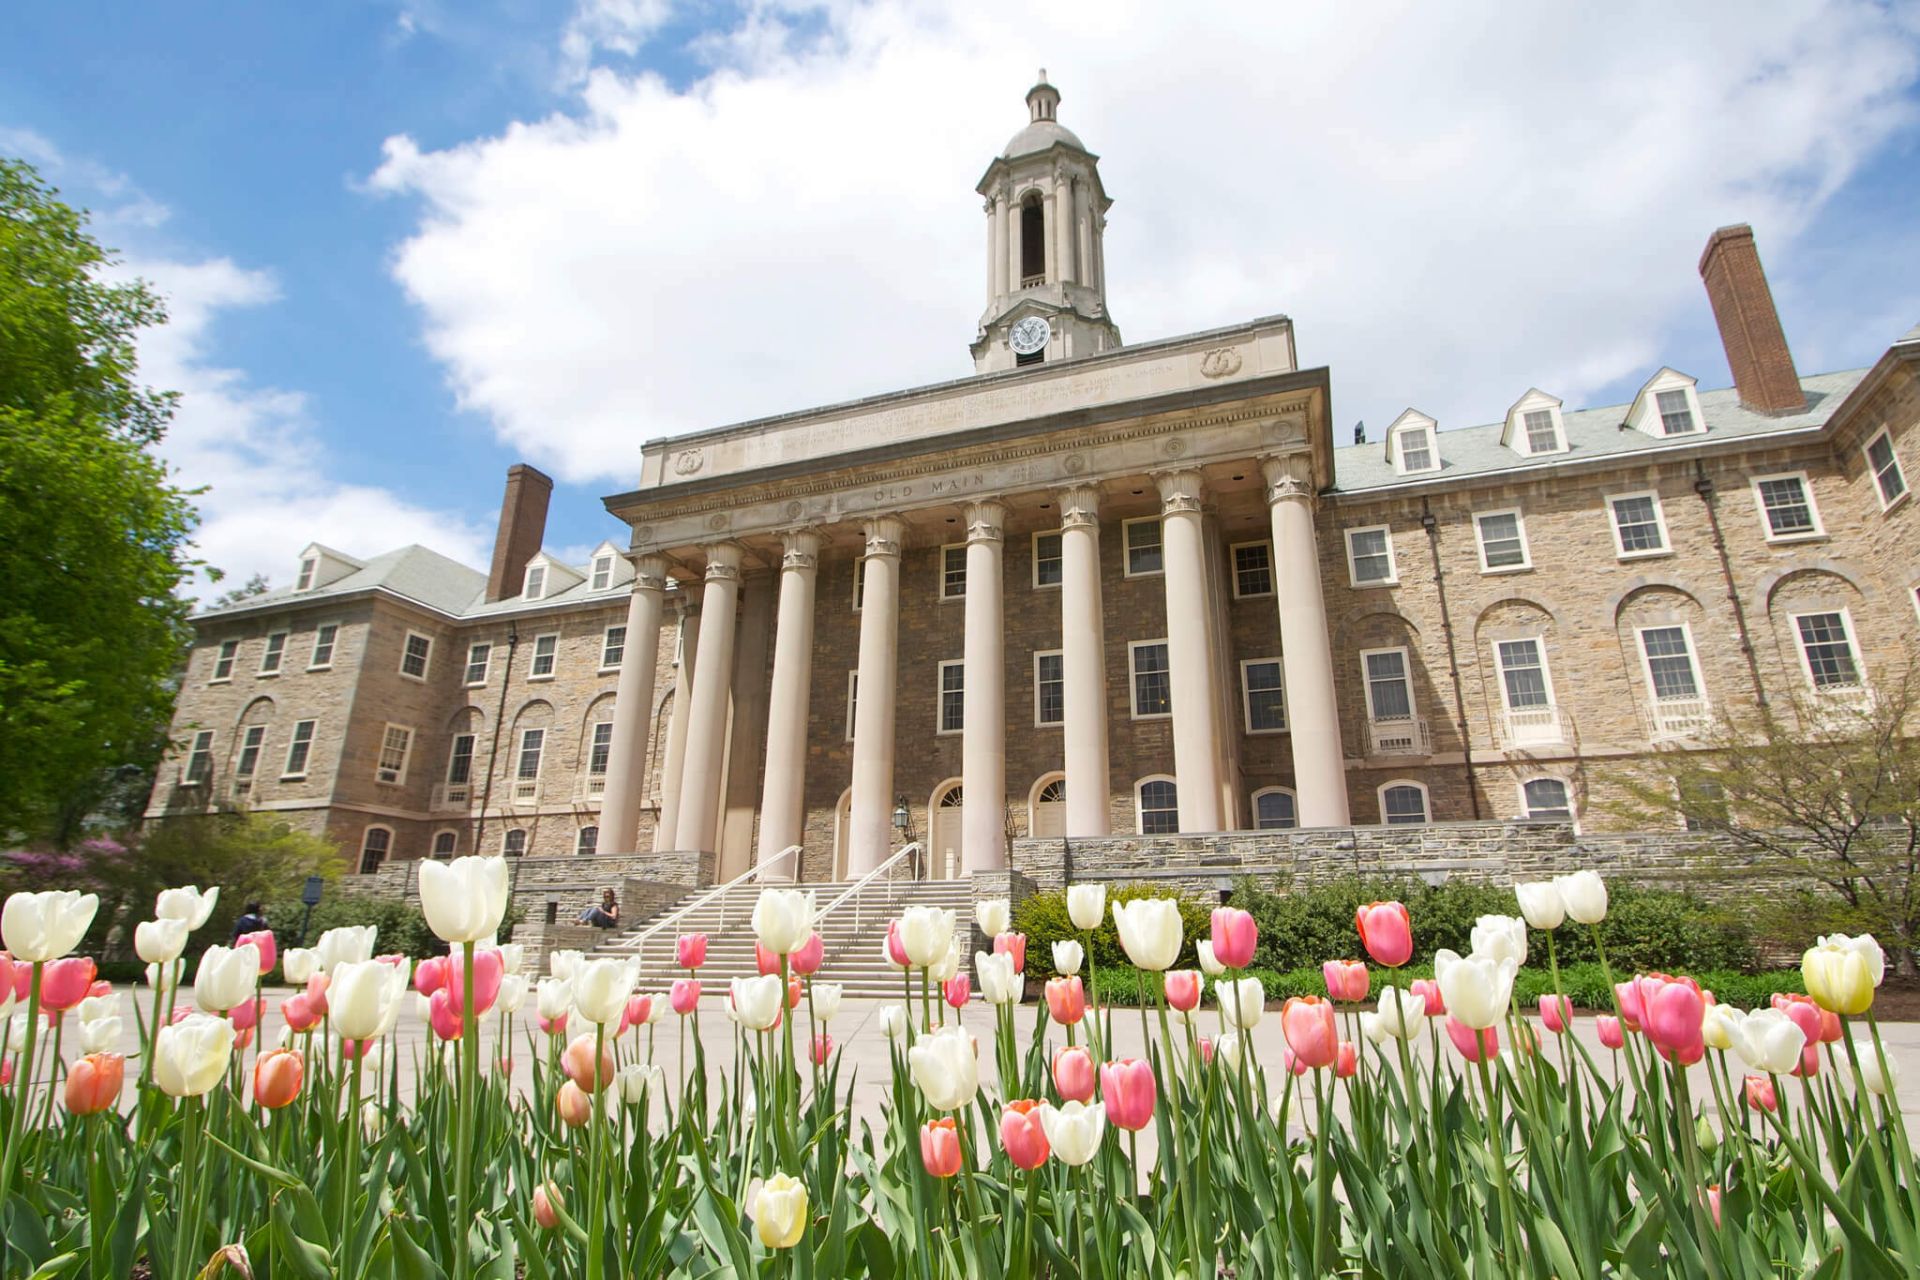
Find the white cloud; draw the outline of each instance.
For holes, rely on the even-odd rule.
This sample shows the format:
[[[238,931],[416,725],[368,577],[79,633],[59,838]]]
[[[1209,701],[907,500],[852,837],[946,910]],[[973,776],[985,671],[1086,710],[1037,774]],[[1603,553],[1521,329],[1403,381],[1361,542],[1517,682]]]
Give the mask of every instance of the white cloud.
[[[882,0],[794,12],[765,6],[694,47],[713,69],[690,86],[594,69],[571,110],[438,152],[391,138],[371,185],[420,200],[418,230],[396,250],[393,272],[423,313],[426,341],[463,405],[488,415],[499,438],[569,480],[631,484],[645,438],[963,374],[984,289],[984,220],[969,187],[1025,117],[1019,97],[1043,62],[1066,94],[1061,118],[1099,154],[1113,207],[1107,251],[1112,312],[1133,342],[1282,311],[1295,317],[1302,360],[1334,368],[1336,413],[1383,422],[1411,401],[1452,425],[1493,420],[1530,383],[1578,402],[1603,386],[1654,369],[1706,311],[1693,266],[1712,227],[1751,220],[1775,269],[1823,202],[1875,148],[1909,125],[1920,35],[1912,16],[1866,4],[1609,6],[1602,10],[1404,5],[1354,18],[1343,7],[1107,4],[1094,25],[1074,6],[939,8]],[[609,12],[651,13],[652,7],[587,3],[571,32]]]

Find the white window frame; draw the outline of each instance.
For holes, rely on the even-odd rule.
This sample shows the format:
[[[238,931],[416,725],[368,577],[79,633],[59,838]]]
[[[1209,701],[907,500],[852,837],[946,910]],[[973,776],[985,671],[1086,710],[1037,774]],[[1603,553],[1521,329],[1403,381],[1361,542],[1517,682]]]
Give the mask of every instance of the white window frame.
[[[1395,653],[1400,654],[1402,665],[1402,678],[1406,688],[1408,712],[1405,718],[1419,720],[1419,708],[1415,698],[1411,669],[1410,651],[1404,646],[1384,646],[1359,651],[1357,655],[1360,665],[1364,704],[1370,724],[1395,721],[1404,717],[1382,717],[1375,708],[1373,683],[1370,677],[1368,658],[1374,654]]]
[[[1122,532],[1121,536],[1123,577],[1129,579],[1164,575],[1165,554],[1163,517],[1158,515],[1123,520],[1121,524]],[[1160,556],[1161,564],[1159,568],[1135,570],[1133,564],[1132,527],[1153,524],[1161,535],[1156,545]]]
[[[376,753],[375,782],[380,785],[402,786],[406,784],[416,734],[413,726],[394,722],[387,722],[383,725]],[[406,735],[397,769],[393,770],[395,776],[390,778],[381,776],[389,770],[381,761],[386,754],[389,735],[397,729]]]
[[[587,776],[605,778],[610,769],[613,728],[613,720],[595,721],[588,726],[586,758],[584,762],[584,771]],[[606,736],[604,757],[595,761],[602,748],[600,738],[603,728]]]
[[[1670,532],[1664,518],[1663,505],[1659,493],[1654,490],[1637,490],[1628,492],[1609,494],[1604,497],[1603,504],[1612,534],[1617,560],[1639,560],[1673,555],[1673,547]],[[1651,499],[1654,523],[1659,532],[1662,546],[1656,548],[1629,550],[1625,548],[1621,527],[1615,503],[1638,498]]]
[[[1064,576],[1064,529],[1053,529],[1051,530],[1035,530],[1031,536],[1032,557],[1031,580],[1034,590],[1058,590],[1063,586]],[[1059,540],[1060,554],[1058,558],[1061,568],[1061,581],[1049,583],[1045,583],[1040,580],[1041,544],[1043,538],[1053,538]]]
[[[550,681],[556,678],[558,663],[558,649],[559,633],[545,633],[534,636],[529,655],[529,681]],[[540,642],[550,640],[554,643],[551,651],[545,655],[549,660],[548,670],[543,673],[537,668],[541,657]]]
[[[1437,444],[1437,430],[1423,421],[1393,429],[1391,436],[1391,453],[1396,475],[1420,475],[1429,474],[1442,470]],[[1429,465],[1409,468],[1405,461],[1405,438],[1416,435],[1424,436]]]
[[[1848,697],[1866,690],[1868,678],[1855,627],[1846,606],[1832,608],[1810,608],[1788,614],[1791,637],[1804,676],[1808,681],[1809,687],[1816,696]],[[1840,618],[1856,673],[1857,684],[1821,687],[1815,680],[1800,627],[1801,617],[1834,614]]]
[[[284,670],[287,645],[291,633],[283,630],[270,633],[266,636],[259,666],[256,675],[260,678],[276,677]],[[274,664],[270,668],[267,664],[270,658]]]
[[[1634,636],[1650,701],[1656,707],[1662,699],[1652,673],[1651,662],[1645,643],[1645,633],[1655,630],[1680,630],[1684,636],[1691,676],[1695,687],[1695,699],[1705,703],[1707,699],[1703,672],[1700,664],[1699,653],[1691,634],[1690,624],[1684,621],[1656,622],[1635,626]]]
[[[538,784],[544,771],[546,752],[546,728],[542,726],[529,726],[521,729],[516,736],[514,753],[511,763],[510,781],[514,784]],[[540,743],[533,773],[529,775],[522,772],[527,745],[527,736],[536,733],[540,734]]]
[[[1299,830],[1299,810],[1297,793],[1293,788],[1275,785],[1261,788],[1255,791],[1250,798],[1250,815],[1254,830]],[[1262,798],[1271,795],[1283,795],[1292,800],[1294,808],[1294,820],[1290,827],[1262,827],[1260,823],[1259,803]]]
[[[1498,680],[1502,708],[1506,711],[1552,711],[1558,708],[1544,634],[1497,637],[1490,641],[1494,669]],[[1535,646],[1538,659],[1538,666],[1546,698],[1545,704],[1518,708],[1512,706],[1510,692],[1506,679],[1507,671],[1501,656],[1501,645],[1530,642]]]
[[[229,639],[221,642],[215,653],[213,673],[208,679],[207,684],[222,684],[231,682],[233,668],[236,664],[240,643],[239,639]]]
[[[403,639],[402,651],[398,672],[403,678],[425,683],[430,674],[434,648],[434,637],[410,628]],[[426,650],[422,663],[421,670],[417,675],[406,670],[412,642],[415,638],[426,642]]]
[[[864,567],[868,557],[863,555],[855,559],[852,579],[851,602],[851,611],[855,613],[861,612],[863,606],[864,582]]]
[[[857,703],[858,668],[849,670],[847,674],[845,734],[844,740],[850,742],[854,741]]]
[[[525,857],[529,841],[525,827],[508,827],[502,833],[501,856],[512,857]],[[513,847],[516,835],[518,839],[518,848]]]
[[[1552,782],[1561,786],[1566,799],[1564,820],[1573,821],[1576,817],[1572,788],[1565,779],[1546,774],[1520,779],[1516,784],[1516,790],[1519,800],[1519,812],[1522,820],[1533,820],[1536,816],[1531,807],[1526,788],[1534,782]],[[1549,816],[1542,820],[1563,820],[1556,816]]]
[[[941,661],[937,663],[936,688],[936,734],[942,736],[958,735],[964,731],[965,659]],[[960,686],[961,710],[960,723],[952,727],[947,727],[946,701],[949,691],[947,687],[947,672],[957,669],[960,673]]]
[[[1911,493],[1904,475],[1904,469],[1898,457],[1889,429],[1883,428],[1871,435],[1861,447],[1862,456],[1883,512],[1891,510],[1907,500]],[[1888,452],[1889,470],[1898,480],[1901,486],[1900,492],[1890,499],[1886,495],[1881,472],[1874,464],[1870,451],[1875,443],[1885,440]]]
[[[1128,642],[1129,699],[1130,719],[1138,721],[1167,720],[1171,718],[1171,655],[1168,639],[1164,637]],[[1139,709],[1138,698],[1139,687],[1136,651],[1153,645],[1168,649],[1168,665],[1165,673],[1168,683],[1168,696],[1169,710],[1165,712],[1142,713]]]
[[[317,734],[317,719],[307,719],[294,722],[292,726],[287,753],[283,762],[282,781],[302,780],[308,776],[313,745]],[[296,752],[301,756],[297,771],[295,767]],[[303,726],[307,731],[303,739],[301,732]]]
[[[967,562],[967,543],[944,544],[940,547],[937,561],[938,583],[938,599],[942,602],[964,600],[966,592]],[[949,590],[949,559],[958,553],[960,583],[957,591]]]
[[[1062,729],[1065,723],[1064,700],[1065,674],[1063,649],[1037,650],[1033,656],[1033,678],[1034,728]],[[1061,660],[1061,698],[1062,718],[1053,722],[1041,719],[1043,701],[1042,694],[1041,659],[1054,656]]]
[[[1826,537],[1826,532],[1809,477],[1805,471],[1792,471],[1753,476],[1751,486],[1763,536],[1768,543],[1782,544],[1814,540]],[[1811,530],[1778,534],[1774,532],[1761,489],[1763,482],[1794,480],[1799,482],[1813,526]]]
[[[1245,659],[1239,662],[1239,678],[1243,716],[1243,729],[1246,734],[1263,736],[1288,734],[1290,729],[1285,694],[1284,662],[1278,655]],[[1274,665],[1279,671],[1281,682],[1278,691],[1281,697],[1281,713],[1282,725],[1278,728],[1256,728],[1253,724],[1251,709],[1252,703],[1252,691],[1248,678],[1249,668],[1256,665]]]
[[[1709,429],[1698,399],[1696,379],[1666,366],[1658,371],[1637,393],[1628,411],[1626,425],[1655,440],[1691,440],[1709,434]],[[1659,404],[1660,392],[1683,391],[1694,430],[1669,435]]]
[[[1405,826],[1430,824],[1434,821],[1430,790],[1424,782],[1410,778],[1395,778],[1382,783],[1376,789],[1376,803],[1381,825]],[[1388,791],[1402,787],[1410,787],[1416,789],[1422,797],[1422,819],[1419,823],[1407,822],[1396,823],[1389,820],[1385,798]]]
[[[186,757],[180,766],[179,785],[186,787],[210,786],[214,775],[213,752],[217,734],[212,730],[197,730],[189,745]],[[204,760],[205,767],[204,776],[195,777],[195,761]]]
[[[1231,544],[1229,548],[1230,556],[1229,570],[1232,582],[1233,599],[1271,598],[1276,592],[1274,556],[1271,543],[1264,538],[1251,541]],[[1267,555],[1266,571],[1268,579],[1268,589],[1264,591],[1246,592],[1241,591],[1239,554],[1244,548],[1261,548]]]
[[[314,643],[307,668],[308,671],[322,671],[331,669],[334,652],[338,649],[342,624],[334,621],[316,625]],[[327,648],[324,662],[320,658],[322,639],[330,630],[332,634],[326,641]]]
[[[490,677],[491,659],[495,644],[490,641],[474,641],[469,643],[469,649],[463,669],[463,687],[474,688],[484,687]],[[477,681],[471,678],[472,669],[474,665],[473,652],[475,648],[484,648],[486,653],[480,664],[482,673]]]
[[[1517,506],[1474,513],[1472,517],[1481,572],[1485,576],[1529,571],[1533,568],[1524,514]],[[1521,559],[1517,564],[1492,566],[1488,561],[1487,540],[1482,521],[1509,515],[1514,519]]]
[[[1650,394],[1651,405],[1649,422],[1658,421],[1660,429],[1658,434],[1661,439],[1705,434],[1705,427],[1693,387],[1671,386],[1653,390]],[[1661,397],[1680,393],[1684,400],[1689,426],[1686,431],[1671,431],[1666,422],[1666,411],[1660,402]]]
[[[477,744],[477,733],[460,733],[451,735],[448,746],[448,759],[443,781],[449,786],[472,786]],[[465,779],[456,779],[453,775],[455,766],[459,759],[458,744],[464,739],[469,745],[466,757],[467,775]]]
[[[364,828],[361,842],[358,848],[355,865],[355,874],[372,874],[392,860],[396,832],[393,827],[383,823],[372,823]],[[366,863],[371,837],[376,831],[387,837],[380,853],[379,863],[369,872]]]
[[[1178,779],[1169,774],[1154,774],[1137,779],[1133,788],[1133,792],[1136,826],[1136,834],[1145,835],[1145,812],[1143,798],[1144,788],[1150,783],[1164,782],[1173,786],[1175,793],[1175,805],[1172,811],[1175,817],[1175,827],[1173,832],[1157,832],[1151,834],[1179,834],[1178,806]],[[1167,812],[1158,809],[1154,812]]]
[[[596,824],[585,824],[576,830],[574,849],[575,856],[592,856],[596,854],[600,827]],[[588,843],[586,836],[588,832],[593,832],[593,840]]]
[[[604,628],[603,633],[599,669],[600,673],[616,672],[623,666],[626,647],[626,623],[613,623]],[[612,633],[617,630],[621,632],[620,653],[617,660],[609,662],[608,654],[612,646]]]
[[[264,752],[264,748],[267,726],[263,724],[245,726],[242,730],[234,765],[233,776],[236,781],[253,779],[257,775],[259,761]],[[254,754],[251,764],[245,764],[249,750]]]
[[[1343,535],[1350,585],[1355,589],[1365,589],[1398,585],[1397,564],[1390,525],[1380,524],[1350,528],[1343,531]],[[1378,532],[1385,536],[1385,550],[1388,572],[1387,577],[1363,581],[1358,578],[1354,544],[1355,535]]]
[[[590,567],[590,591],[605,591],[611,586],[614,560],[612,553],[602,553],[591,560]]]
[[[537,601],[544,598],[550,574],[547,566],[542,560],[527,564],[523,574],[523,586],[521,598],[527,601]]]
[[[1522,445],[1520,452],[1526,456],[1545,456],[1567,452],[1568,448],[1561,409],[1549,404],[1519,411],[1515,435]],[[1549,448],[1535,448],[1527,421],[1528,416],[1544,412],[1548,417],[1553,438],[1553,445]]]
[[[306,592],[313,589],[317,576],[319,557],[309,556],[301,558],[294,589],[297,592]]]

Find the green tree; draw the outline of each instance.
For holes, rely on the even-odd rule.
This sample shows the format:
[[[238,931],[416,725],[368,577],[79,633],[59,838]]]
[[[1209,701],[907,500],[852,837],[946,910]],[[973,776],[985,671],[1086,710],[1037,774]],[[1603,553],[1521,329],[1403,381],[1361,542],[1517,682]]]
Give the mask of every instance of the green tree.
[[[193,564],[186,545],[196,518],[184,492],[168,483],[165,466],[152,452],[171,414],[173,397],[138,383],[134,343],[141,329],[165,322],[163,304],[143,282],[111,279],[115,259],[88,234],[85,215],[64,204],[29,165],[0,158],[0,585],[0,835],[69,844],[80,834],[82,820],[130,769],[148,770],[164,750],[189,604],[175,594]]]

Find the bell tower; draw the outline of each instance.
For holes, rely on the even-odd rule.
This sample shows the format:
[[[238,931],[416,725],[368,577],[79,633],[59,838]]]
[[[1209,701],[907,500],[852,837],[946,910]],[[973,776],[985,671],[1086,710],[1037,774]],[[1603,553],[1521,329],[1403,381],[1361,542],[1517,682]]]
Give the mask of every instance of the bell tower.
[[[1026,96],[1030,119],[989,166],[976,189],[984,197],[988,234],[988,303],[971,347],[977,372],[985,373],[1074,358],[1118,347],[1122,339],[1106,308],[1103,242],[1106,211],[1112,203],[1103,190],[1094,154],[1056,120],[1060,95],[1043,70]]]

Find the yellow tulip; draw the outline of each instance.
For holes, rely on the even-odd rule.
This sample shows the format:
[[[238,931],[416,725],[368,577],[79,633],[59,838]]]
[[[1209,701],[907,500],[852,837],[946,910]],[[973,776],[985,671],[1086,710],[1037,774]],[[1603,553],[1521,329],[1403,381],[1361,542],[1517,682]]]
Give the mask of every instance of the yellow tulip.
[[[1872,1004],[1875,991],[1873,976],[1865,958],[1859,951],[1826,943],[1807,950],[1803,956],[1802,974],[1808,994],[1823,1008],[1844,1015],[1856,1015],[1866,1012]]]
[[[760,1240],[768,1249],[785,1249],[795,1246],[803,1236],[808,1220],[808,1196],[806,1188],[799,1180],[784,1174],[776,1174],[761,1185],[753,1201],[753,1215]]]

